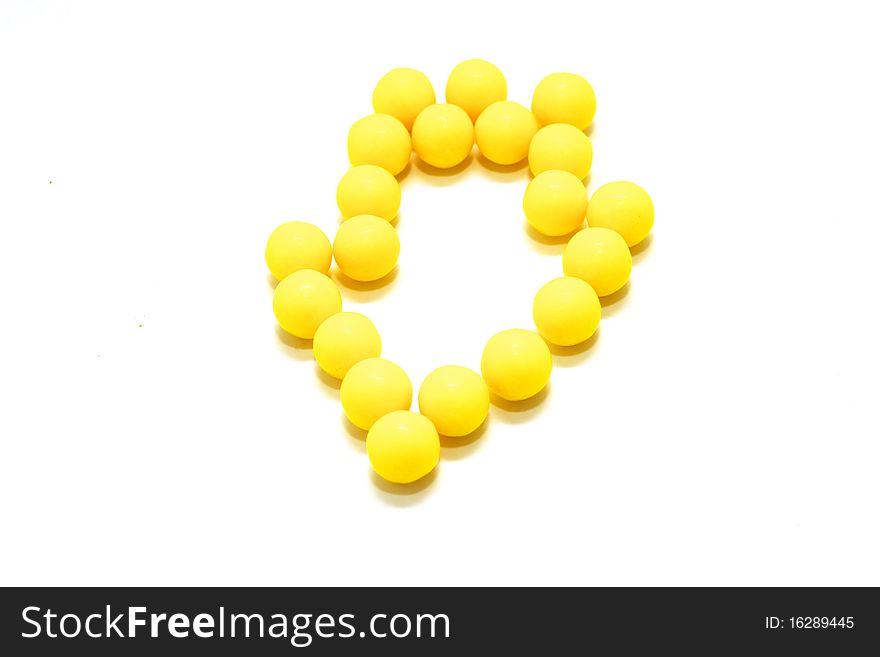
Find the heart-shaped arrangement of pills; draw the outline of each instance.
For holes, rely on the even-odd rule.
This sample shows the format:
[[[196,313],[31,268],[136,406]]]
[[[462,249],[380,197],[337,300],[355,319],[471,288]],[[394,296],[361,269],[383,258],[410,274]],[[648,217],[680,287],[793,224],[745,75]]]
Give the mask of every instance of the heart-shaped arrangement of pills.
[[[592,163],[592,145],[584,130],[592,123],[596,102],[592,86],[579,75],[558,72],[541,80],[533,95],[531,111],[507,98],[506,79],[494,65],[481,60],[467,60],[453,69],[446,87],[446,103],[437,104],[433,87],[425,74],[406,68],[392,70],[379,81],[372,98],[375,113],[354,123],[347,138],[351,167],[337,187],[337,203],[343,219],[332,245],[323,232],[312,224],[294,221],[281,225],[269,236],[265,261],[277,282],[272,303],[279,326],[297,338],[311,339],[316,363],[329,375],[341,380],[340,395],[345,414],[354,425],[367,431],[366,446],[371,465],[380,476],[394,483],[410,483],[430,474],[440,459],[440,436],[461,437],[472,433],[487,420],[491,391],[505,400],[520,401],[538,394],[549,382],[553,362],[548,343],[569,347],[587,341],[597,329],[602,311],[599,297],[613,294],[626,284],[632,268],[631,248],[646,238],[654,223],[653,201],[641,187],[629,182],[613,182],[600,187],[588,201],[584,182]],[[546,283],[533,298],[533,317],[538,332],[514,327],[496,334],[485,344],[479,373],[458,365],[441,366],[426,377],[418,392],[418,413],[411,411],[413,387],[402,367],[381,358],[381,339],[372,321],[359,313],[343,312],[340,291],[328,274],[333,258],[344,275],[358,282],[379,281],[395,268],[401,243],[391,222],[397,215],[402,195],[397,177],[409,163],[412,151],[426,163],[441,170],[457,166],[469,156],[475,143],[484,157],[498,165],[511,165],[527,159],[533,177],[525,190],[523,206],[527,221],[536,231],[549,236],[571,236],[562,255],[563,276]]]

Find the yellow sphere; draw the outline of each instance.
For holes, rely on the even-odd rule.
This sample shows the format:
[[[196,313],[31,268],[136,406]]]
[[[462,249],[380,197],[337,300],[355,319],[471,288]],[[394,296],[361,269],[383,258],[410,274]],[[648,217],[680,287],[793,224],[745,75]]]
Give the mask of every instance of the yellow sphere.
[[[345,275],[355,280],[367,282],[380,279],[393,270],[396,265],[400,249],[399,237],[393,226],[383,219],[372,215],[359,215],[346,220],[339,228],[333,244],[333,254],[340,269]]]
[[[368,431],[375,421],[384,415],[393,411],[410,409],[412,399],[412,385],[405,372],[396,364],[380,358],[369,358],[360,361],[351,367],[342,380],[340,395],[345,416],[356,426]]]
[[[632,270],[632,258],[631,253],[624,239],[616,232],[610,229],[601,227],[587,227],[574,235],[566,246],[563,255],[563,269],[566,276],[575,276],[590,284],[599,296],[607,296],[619,290],[626,284]]]
[[[594,191],[587,214],[587,223],[591,226],[609,228],[619,233],[631,248],[646,238],[652,229],[654,221],[654,208],[651,198],[643,188],[631,182],[621,181],[606,184]]]
[[[372,102],[375,112],[393,116],[402,122],[407,129],[411,130],[415,119],[424,108],[434,103],[436,99],[434,91],[430,81],[423,73],[411,68],[397,68],[386,74],[378,83],[373,93]]]
[[[358,313],[350,312],[341,312],[330,316],[320,325],[314,335],[313,346],[314,354],[319,367],[329,375],[341,380],[351,367],[364,359],[380,357],[381,351],[381,339],[375,326],[368,318]]]
[[[533,396],[542,390],[549,381],[552,368],[552,357],[547,345],[537,333],[521,329],[510,329],[498,333],[489,340],[482,354],[481,367],[482,374],[489,388],[500,397],[512,401],[522,400]]]
[[[276,279],[280,281],[292,272],[302,269],[311,269],[326,274],[329,270],[332,252],[329,240],[317,226],[303,222],[294,221],[282,224],[273,231],[268,240],[265,252],[265,257],[269,270]]]
[[[401,199],[400,186],[396,178],[388,171],[378,166],[366,164],[353,167],[342,178],[337,188],[337,203],[344,219],[363,214],[369,214],[391,221],[398,215]]]
[[[593,155],[590,139],[580,130],[568,124],[559,123],[546,126],[537,131],[531,142],[528,153],[529,163],[532,174],[536,176],[545,170],[563,170],[568,171],[582,180],[586,178],[591,168]]]
[[[482,378],[475,372],[462,366],[445,366],[436,369],[427,376],[420,387],[418,398],[419,411],[430,420],[442,435],[453,437],[464,436],[473,432],[484,422],[488,414],[490,400],[488,388]]]
[[[567,171],[557,170],[548,170],[537,175],[526,188],[523,203],[524,212],[529,223],[533,228],[544,235],[555,236],[566,235],[581,227],[587,210],[587,195],[583,183],[573,174]]]
[[[412,148],[410,134],[404,125],[396,118],[387,114],[373,114],[359,120],[352,125],[348,137],[348,153],[350,162],[354,166],[370,164],[382,167],[395,176],[408,165]]]
[[[560,123],[571,124],[581,131],[587,128],[593,120],[596,107],[596,98],[592,87],[583,77],[569,73],[555,73],[544,78],[538,85],[533,95],[532,110],[541,125]]]
[[[458,106],[449,104],[435,104],[427,107],[419,114],[413,125],[412,131],[413,149],[423,161],[437,168],[450,168],[462,163],[471,152],[474,141],[474,130],[472,122],[466,112]]]
[[[394,483],[405,484],[413,482],[429,474],[438,465],[440,454],[440,441],[437,431],[429,419],[417,413],[402,410],[389,413],[377,420],[369,430],[366,440],[367,453],[374,471],[383,478]]]
[[[303,269],[292,273],[280,281],[275,288],[273,300],[273,310],[278,322],[285,331],[295,336],[305,339],[311,339],[322,322],[330,316],[341,311],[341,295],[335,283],[326,275],[313,270]]]
[[[591,286],[579,278],[568,276],[553,279],[538,291],[533,304],[533,317],[539,332],[548,342],[563,346],[569,346],[581,343],[589,338],[595,333],[601,318],[601,305],[598,296]]]
[[[538,129],[538,124],[531,112],[521,105],[512,101],[499,101],[488,106],[477,118],[475,126],[475,137],[476,143],[482,154],[491,161],[504,166],[519,162],[527,157],[530,143]]]
[[[445,94],[447,102],[458,106],[465,110],[472,121],[476,121],[485,108],[497,101],[505,100],[507,96],[507,85],[504,76],[496,66],[484,60],[472,59],[458,64],[451,73],[448,80]]]

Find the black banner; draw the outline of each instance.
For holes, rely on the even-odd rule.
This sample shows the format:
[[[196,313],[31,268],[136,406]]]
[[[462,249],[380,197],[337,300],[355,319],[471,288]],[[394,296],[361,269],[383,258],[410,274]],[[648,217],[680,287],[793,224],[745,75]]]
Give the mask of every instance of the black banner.
[[[880,647],[880,600],[876,589],[804,588],[547,589],[369,588],[212,588],[190,589],[158,588],[8,588],[2,590],[0,654],[5,655],[244,655],[343,655],[348,654],[429,655],[471,654],[477,650],[520,655],[617,654],[717,654],[740,650],[753,654],[876,654]]]

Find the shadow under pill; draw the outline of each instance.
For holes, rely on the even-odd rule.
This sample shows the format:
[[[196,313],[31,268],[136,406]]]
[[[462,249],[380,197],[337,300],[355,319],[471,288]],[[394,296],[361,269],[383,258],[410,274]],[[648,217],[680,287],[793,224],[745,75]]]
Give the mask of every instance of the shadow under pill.
[[[334,377],[325,372],[316,361],[315,366],[315,375],[322,384],[322,390],[330,396],[334,398],[338,398],[338,392],[341,386],[341,380]]]
[[[395,176],[400,184],[408,177],[411,172],[413,167],[411,158],[407,163],[403,170],[402,170]]]
[[[452,179],[456,176],[465,172],[474,159],[472,151],[462,162],[452,167],[443,169],[431,165],[418,158],[415,159],[415,169],[421,173],[420,179],[425,181],[435,186],[446,186],[454,184],[458,181]]]
[[[540,414],[546,406],[543,402],[548,398],[552,384],[548,383],[539,393],[525,400],[515,401],[505,400],[494,393],[490,393],[490,400],[492,404],[491,413],[501,422],[508,424],[520,424],[528,421]]]
[[[313,358],[312,349],[312,340],[300,338],[287,333],[280,325],[276,324],[275,329],[276,336],[281,348],[287,355],[295,360],[302,361],[310,360]]]
[[[367,431],[360,428],[353,424],[344,413],[340,415],[344,430],[348,436],[353,439],[364,445],[367,437]]]
[[[630,280],[618,291],[606,296],[600,297],[600,301],[602,308],[602,315],[603,319],[614,315],[627,305],[626,303],[630,288]]]
[[[366,302],[378,299],[387,295],[393,288],[399,273],[399,266],[395,266],[395,268],[385,276],[375,281],[365,282],[354,280],[347,276],[339,270],[333,270],[329,276],[341,287],[341,291],[347,296],[359,301]]]
[[[557,256],[561,255],[572,236],[584,227],[581,225],[575,230],[565,235],[559,236],[548,236],[541,233],[536,230],[526,221],[523,222],[524,230],[529,239],[530,244],[534,250],[541,254]]]
[[[566,346],[557,345],[547,342],[548,347],[552,354],[555,367],[572,367],[581,364],[591,357],[594,352],[594,347],[599,338],[601,328],[597,328],[596,332],[588,339],[576,345]]]
[[[367,432],[353,425],[343,413],[341,416],[342,423],[345,435],[345,439],[349,446],[360,454],[366,455],[366,436]]]
[[[634,265],[642,261],[646,257],[648,252],[649,252],[653,237],[653,233],[650,233],[644,240],[632,247],[630,249],[633,259]]]
[[[503,165],[495,163],[490,160],[483,155],[479,153],[475,158],[482,168],[477,170],[485,177],[496,181],[507,182],[521,179],[519,175],[528,165],[528,160],[525,158],[519,162],[509,165]]]
[[[458,437],[440,436],[441,450],[441,457],[445,460],[460,460],[468,457],[480,448],[485,441],[484,437],[488,430],[489,424],[488,416],[479,427],[469,434]]]
[[[408,484],[400,484],[389,482],[370,469],[370,478],[377,496],[386,504],[397,507],[406,507],[419,504],[429,496],[433,489],[432,485],[438,477],[439,465],[427,475],[416,481]]]

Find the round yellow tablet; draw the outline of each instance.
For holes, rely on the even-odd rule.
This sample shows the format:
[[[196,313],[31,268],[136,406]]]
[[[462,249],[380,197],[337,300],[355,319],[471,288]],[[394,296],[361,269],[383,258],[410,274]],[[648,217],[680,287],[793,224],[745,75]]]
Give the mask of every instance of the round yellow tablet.
[[[529,224],[536,230],[544,235],[555,236],[567,235],[582,226],[587,209],[587,195],[583,183],[571,172],[559,170],[548,170],[537,175],[527,186],[523,202],[524,211]]]
[[[358,215],[347,220],[339,228],[333,244],[333,255],[341,271],[347,276],[355,280],[367,282],[380,279],[393,270],[396,265],[400,249],[399,238],[395,229],[384,219],[370,215]]]
[[[533,175],[537,175],[544,171],[551,170],[563,170],[568,171],[576,176],[581,180],[585,179],[591,168],[593,155],[591,142],[585,133],[569,124],[558,123],[545,126],[537,131],[530,144],[528,155],[530,168]]]
[[[360,361],[351,367],[342,380],[340,396],[345,415],[355,426],[368,431],[375,421],[392,411],[409,409],[412,401],[412,385],[406,373],[397,365],[387,360],[379,358],[369,358]]]
[[[417,413],[402,410],[388,413],[376,421],[370,429],[366,439],[366,448],[371,465],[376,473],[390,482],[402,484],[411,483],[429,474],[438,464],[440,455],[440,441],[437,431],[429,419]]]
[[[512,101],[498,101],[485,108],[476,120],[475,129],[475,137],[476,143],[482,154],[491,161],[503,165],[509,165],[520,161],[527,157],[530,143],[538,129],[538,124],[531,112],[521,105]]]
[[[329,271],[332,252],[328,238],[317,226],[304,222],[294,221],[282,224],[273,231],[268,240],[265,252],[265,257],[269,270],[276,279],[280,281],[292,272],[302,269],[312,269],[325,274]]]
[[[595,191],[591,199],[587,215],[587,223],[591,226],[609,228],[619,233],[630,247],[634,246],[645,239],[651,231],[654,221],[654,208],[651,198],[643,188],[631,182],[620,181],[606,184]]]
[[[387,170],[378,166],[366,164],[353,167],[342,178],[337,188],[337,203],[344,219],[363,214],[369,214],[391,221],[398,215],[401,199],[400,186],[396,178]]]
[[[544,78],[538,85],[533,95],[532,110],[541,125],[560,123],[570,124],[582,131],[592,123],[596,107],[596,99],[592,86],[581,76],[570,73],[555,73]]]
[[[443,366],[432,371],[425,379],[420,388],[418,398],[419,411],[430,420],[442,435],[456,437],[468,435],[478,428],[485,420],[488,414],[490,400],[487,385],[477,373],[467,368],[459,366]]]
[[[598,296],[591,286],[580,278],[565,276],[553,280],[544,285],[537,293],[533,303],[533,317],[539,332],[548,342],[563,346],[576,345],[590,338],[598,327],[601,317],[601,305]]]
[[[408,164],[411,152],[411,137],[406,127],[396,118],[388,114],[373,114],[359,120],[352,125],[348,137],[348,153],[351,164],[355,166],[366,164],[370,164],[382,167],[394,175],[400,173]]]
[[[448,80],[445,93],[446,102],[454,104],[465,110],[472,121],[476,121],[481,112],[491,104],[497,101],[505,100],[507,96],[507,86],[505,78],[499,69],[489,62],[478,59],[471,59],[458,64],[451,73]]]
[[[311,339],[322,322],[330,316],[341,311],[341,295],[335,283],[326,275],[310,269],[302,269],[292,273],[280,281],[275,288],[273,299],[273,310],[278,322],[285,331],[295,336],[305,339]]]
[[[516,401],[526,399],[535,395],[545,387],[549,380],[552,368],[552,357],[547,345],[537,333],[521,329],[510,329],[498,333],[489,340],[483,351],[481,362],[482,375],[490,389],[499,396],[507,400]]]
[[[341,380],[352,366],[365,359],[379,357],[381,353],[381,340],[378,332],[371,320],[361,314],[352,312],[339,312],[329,317],[321,323],[314,335],[313,346],[314,354],[319,367],[329,375]]]
[[[575,276],[590,284],[599,296],[607,296],[621,289],[629,278],[632,267],[632,258],[631,253],[624,239],[615,231],[602,227],[587,227],[574,235],[566,246],[563,253],[563,269],[566,276]]]
[[[412,131],[413,149],[423,161],[437,168],[451,168],[461,163],[471,152],[474,141],[474,130],[472,122],[466,112],[458,106],[450,104],[435,104],[427,107],[419,114],[413,125]]]
[[[415,118],[426,107],[434,103],[436,99],[434,90],[429,79],[422,73],[412,68],[397,68],[387,73],[378,83],[373,93],[372,101],[375,112],[392,115],[402,122],[407,130],[411,130]]]

